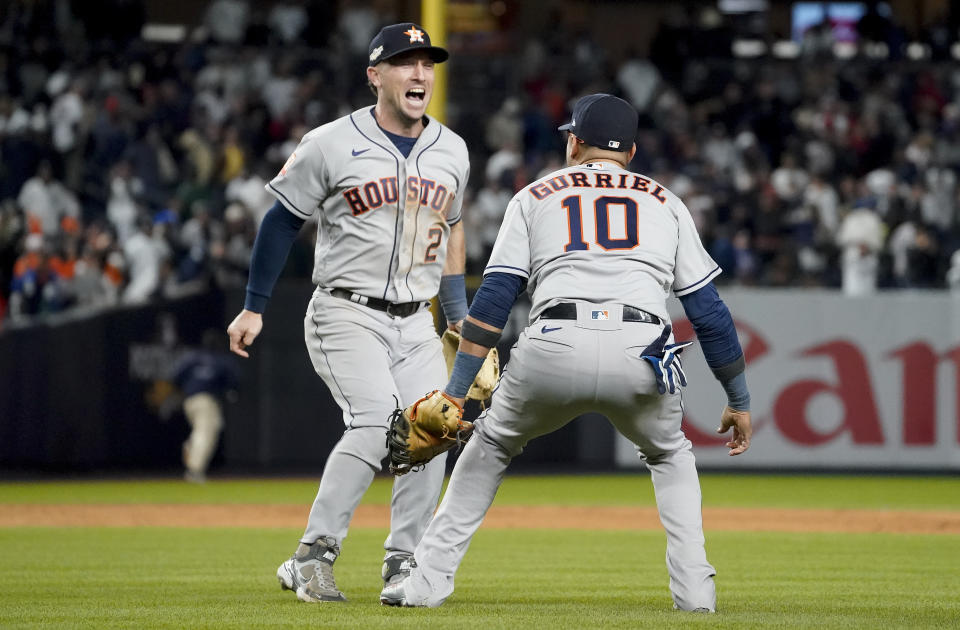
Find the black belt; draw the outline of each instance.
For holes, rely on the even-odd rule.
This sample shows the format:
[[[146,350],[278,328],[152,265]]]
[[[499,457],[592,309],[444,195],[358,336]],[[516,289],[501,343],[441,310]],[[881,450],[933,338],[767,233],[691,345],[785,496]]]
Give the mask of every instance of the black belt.
[[[419,301],[418,302],[394,303],[381,299],[360,295],[344,289],[338,288],[330,289],[330,295],[351,301],[386,313],[395,317],[407,317],[420,311],[427,303]]]
[[[561,303],[544,310],[539,317],[541,319],[552,319],[575,320],[578,318],[576,303]],[[640,322],[661,325],[662,323],[661,319],[657,316],[641,309],[630,306],[624,305],[622,309],[622,321],[627,322]]]

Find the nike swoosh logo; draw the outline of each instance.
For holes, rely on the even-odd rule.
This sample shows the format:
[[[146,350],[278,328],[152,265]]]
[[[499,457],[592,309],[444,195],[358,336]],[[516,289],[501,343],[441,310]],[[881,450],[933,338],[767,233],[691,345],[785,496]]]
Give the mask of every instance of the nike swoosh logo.
[[[360,151],[356,150],[352,150],[352,155],[355,157],[360,155],[370,150],[368,147],[367,149],[361,150]]]
[[[559,330],[563,327],[558,327],[548,328],[548,327],[544,325],[541,329],[541,333],[547,333],[552,332],[558,330]]]

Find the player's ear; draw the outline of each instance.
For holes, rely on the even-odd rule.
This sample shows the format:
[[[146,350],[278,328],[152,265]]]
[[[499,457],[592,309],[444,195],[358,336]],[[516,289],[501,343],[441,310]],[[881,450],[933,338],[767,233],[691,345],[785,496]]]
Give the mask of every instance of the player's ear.
[[[568,132],[567,137],[567,154],[568,158],[572,159],[576,158],[580,154],[581,146],[578,140],[574,134]]]
[[[378,71],[375,66],[368,66],[366,70],[369,83],[375,88],[380,88],[380,79]]]
[[[636,145],[637,144],[633,143],[629,152],[628,155],[627,163],[629,164],[632,160],[636,152]]]

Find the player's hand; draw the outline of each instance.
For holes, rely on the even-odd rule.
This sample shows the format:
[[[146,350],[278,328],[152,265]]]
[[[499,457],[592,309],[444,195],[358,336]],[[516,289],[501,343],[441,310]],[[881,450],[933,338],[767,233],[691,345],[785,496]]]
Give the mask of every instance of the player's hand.
[[[462,319],[455,323],[448,323],[448,329],[457,332],[458,334],[462,332],[463,319]]]
[[[455,397],[449,394],[444,389],[443,396],[452,401],[456,403],[462,410],[466,403],[466,398],[462,397]]]
[[[236,317],[226,330],[229,337],[230,347],[231,352],[243,357],[250,358],[246,348],[251,345],[262,330],[263,323],[261,314],[244,309]]]
[[[717,431],[718,434],[726,433],[730,428],[733,428],[733,434],[731,440],[726,443],[726,446],[730,448],[729,455],[734,456],[741,454],[749,448],[752,434],[751,415],[749,411],[741,411],[725,406],[721,416],[721,424]]]

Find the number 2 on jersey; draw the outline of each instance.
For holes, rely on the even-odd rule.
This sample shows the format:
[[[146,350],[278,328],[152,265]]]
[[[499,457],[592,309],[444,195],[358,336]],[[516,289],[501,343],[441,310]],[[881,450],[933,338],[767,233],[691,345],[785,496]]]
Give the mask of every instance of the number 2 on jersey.
[[[426,248],[425,257],[424,262],[432,262],[436,261],[436,249],[440,246],[442,238],[442,230],[439,228],[431,228],[428,232],[429,237],[433,239]]]
[[[600,196],[594,202],[595,226],[595,243],[605,250],[617,250],[632,249],[638,245],[638,214],[636,201],[628,197]],[[581,196],[575,195],[564,198],[560,204],[567,210],[570,241],[565,247],[564,252],[589,249],[589,244],[584,241],[582,222],[582,205]],[[616,239],[610,237],[610,205],[624,206],[625,237]]]

